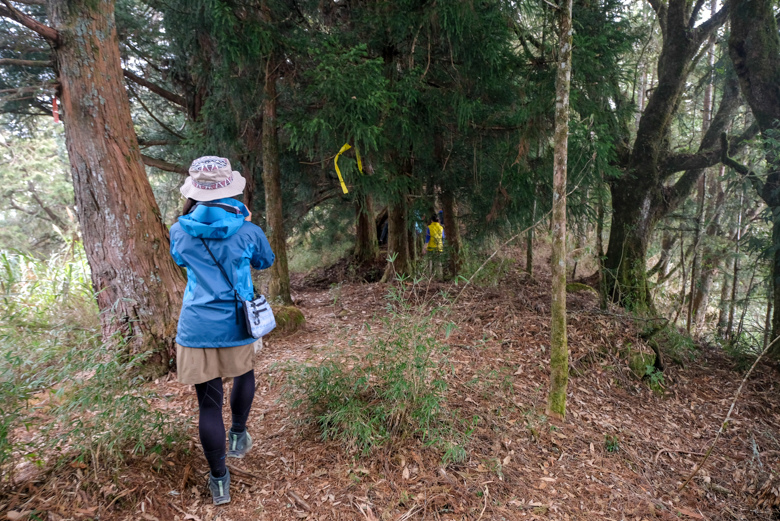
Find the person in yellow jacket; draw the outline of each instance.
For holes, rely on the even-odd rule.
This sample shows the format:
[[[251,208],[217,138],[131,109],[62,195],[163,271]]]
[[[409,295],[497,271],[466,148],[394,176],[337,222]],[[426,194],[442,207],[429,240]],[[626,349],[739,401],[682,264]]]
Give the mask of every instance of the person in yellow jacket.
[[[434,277],[439,277],[442,270],[442,263],[444,234],[444,230],[439,221],[439,216],[434,214],[431,219],[431,223],[427,226],[426,235],[426,249],[429,256],[429,267],[431,272]]]

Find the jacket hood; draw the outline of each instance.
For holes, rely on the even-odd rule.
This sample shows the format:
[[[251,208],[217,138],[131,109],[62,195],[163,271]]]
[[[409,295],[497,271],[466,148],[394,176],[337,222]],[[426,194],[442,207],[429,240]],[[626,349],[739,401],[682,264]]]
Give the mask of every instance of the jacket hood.
[[[243,226],[245,219],[249,214],[245,206],[237,200],[230,198],[224,198],[206,202],[199,202],[189,214],[179,217],[178,222],[183,230],[188,234],[197,238],[208,238],[223,239],[234,235]]]

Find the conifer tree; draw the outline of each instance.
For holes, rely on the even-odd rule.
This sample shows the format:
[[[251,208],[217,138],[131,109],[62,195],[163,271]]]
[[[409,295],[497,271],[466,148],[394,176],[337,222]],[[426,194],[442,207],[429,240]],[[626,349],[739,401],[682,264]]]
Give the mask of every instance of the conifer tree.
[[[6,3],[0,7],[0,15],[16,22],[46,39],[52,47],[54,68],[59,85],[57,93],[62,102],[66,140],[70,160],[79,222],[100,310],[104,340],[125,340],[133,352],[153,352],[147,367],[152,374],[165,371],[174,357],[176,321],[183,294],[184,278],[168,254],[168,232],[162,221],[146,175],[131,118],[124,86],[112,0],[85,1],[49,2],[46,17],[50,26]]]

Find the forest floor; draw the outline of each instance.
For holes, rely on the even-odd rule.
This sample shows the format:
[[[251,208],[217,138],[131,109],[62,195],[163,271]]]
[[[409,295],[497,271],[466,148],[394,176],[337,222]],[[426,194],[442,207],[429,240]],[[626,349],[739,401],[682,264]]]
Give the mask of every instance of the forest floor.
[[[622,353],[629,349],[650,352],[640,339],[634,322],[617,308],[600,312],[596,295],[586,291],[568,294],[569,340],[573,370],[569,385],[568,412],[565,422],[555,422],[543,415],[548,384],[550,279],[543,266],[533,279],[513,268],[495,286],[470,286],[455,305],[453,317],[457,327],[446,340],[451,373],[447,381],[446,406],[463,418],[479,417],[466,447],[468,457],[463,463],[442,465],[442,452],[410,436],[358,457],[336,441],[322,441],[314,427],[305,425],[282,397],[287,363],[316,362],[337,348],[362,356],[367,345],[386,312],[388,285],[345,283],[328,288],[295,286],[294,298],[308,319],[304,328],[287,336],[270,336],[256,359],[257,392],[248,427],[255,445],[245,459],[229,462],[233,482],[230,505],[213,507],[206,486],[207,468],[197,440],[197,404],[193,388],[176,383],[174,375],[153,384],[168,401],[160,407],[190,418],[192,439],[188,450],[166,455],[164,464],[154,472],[144,458],[115,475],[113,482],[88,486],[90,469],[68,468],[42,482],[22,483],[0,510],[15,520],[21,504],[47,512],[51,521],[71,519],[188,521],[297,520],[476,520],[563,519],[568,520],[777,519],[780,458],[780,415],[776,368],[760,365],[745,386],[729,424],[705,466],[682,493],[677,491],[710,446],[744,375],[721,350],[703,346],[677,357],[681,363],[670,362],[656,391],[632,374]],[[432,283],[427,294],[455,289],[450,284]]]

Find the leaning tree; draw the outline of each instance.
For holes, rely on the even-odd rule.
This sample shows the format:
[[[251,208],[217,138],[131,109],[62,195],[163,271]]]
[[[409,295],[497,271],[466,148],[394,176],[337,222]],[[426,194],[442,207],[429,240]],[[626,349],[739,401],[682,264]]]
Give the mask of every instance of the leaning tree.
[[[729,11],[728,2],[709,19],[699,23],[704,0],[689,2],[685,0],[649,0],[656,13],[663,40],[657,64],[657,79],[640,119],[633,145],[629,146],[629,136],[625,135],[621,141],[626,145],[619,148],[617,165],[622,173],[609,181],[612,198],[612,222],[605,264],[608,291],[612,299],[630,308],[641,310],[653,307],[648,287],[646,262],[649,244],[656,224],[687,198],[705,169],[720,162],[719,134],[726,129],[740,103],[738,91],[733,83],[725,85],[718,109],[695,152],[675,152],[672,130],[690,74],[709,38],[727,19]],[[743,143],[757,131],[751,127],[734,139],[732,145]]]
[[[0,8],[0,15],[34,32],[48,43],[56,81],[54,87],[61,102],[78,217],[100,311],[104,339],[125,342],[131,353],[152,352],[154,356],[146,363],[151,372],[159,373],[168,369],[175,353],[176,322],[184,288],[184,276],[172,261],[168,251],[169,238],[147,178],[130,114],[128,99],[124,86],[112,0],[74,0],[67,2],[52,0],[46,4],[46,12],[24,9],[4,0]]]

